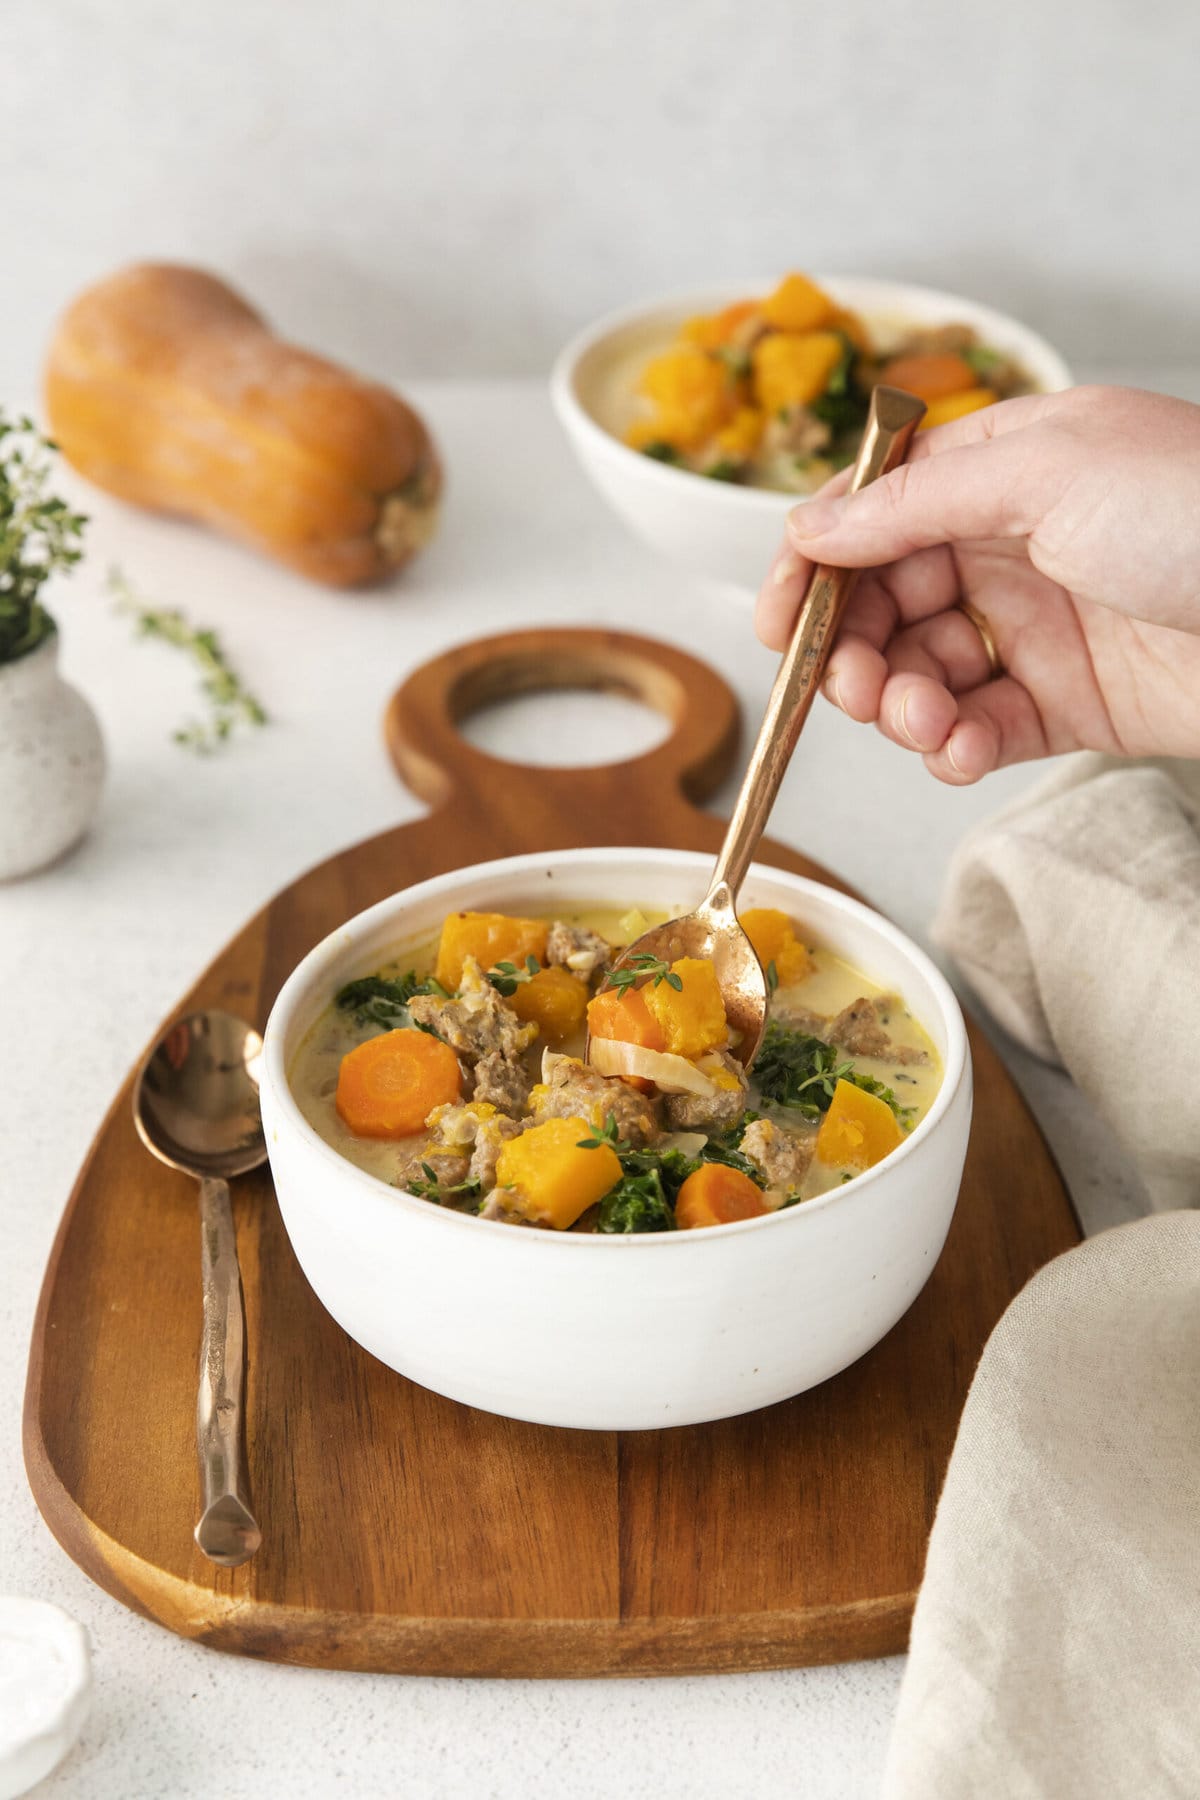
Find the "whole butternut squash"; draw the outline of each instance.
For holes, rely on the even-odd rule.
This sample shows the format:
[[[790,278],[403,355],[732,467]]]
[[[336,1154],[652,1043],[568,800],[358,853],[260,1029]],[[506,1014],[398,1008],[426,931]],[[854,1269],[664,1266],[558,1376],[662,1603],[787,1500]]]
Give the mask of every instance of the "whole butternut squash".
[[[131,503],[198,520],[256,547],[314,579],[340,587],[370,583],[399,568],[434,532],[442,471],[423,420],[397,396],[275,336],[262,317],[224,282],[196,268],[142,263],[113,275],[81,294],[61,318],[51,344],[45,378],[46,411],[52,435],[71,464],[99,486]]]

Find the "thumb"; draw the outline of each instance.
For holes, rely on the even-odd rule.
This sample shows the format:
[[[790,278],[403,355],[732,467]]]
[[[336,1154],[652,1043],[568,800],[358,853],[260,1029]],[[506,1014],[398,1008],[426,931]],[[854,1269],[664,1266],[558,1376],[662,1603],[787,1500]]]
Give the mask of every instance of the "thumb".
[[[904,464],[853,495],[820,496],[790,512],[786,526],[791,543],[805,558],[844,567],[872,567],[891,563],[917,549],[969,539],[1021,537],[1032,532],[1045,505],[1039,506],[1027,434],[1009,434],[977,444],[928,455]]]

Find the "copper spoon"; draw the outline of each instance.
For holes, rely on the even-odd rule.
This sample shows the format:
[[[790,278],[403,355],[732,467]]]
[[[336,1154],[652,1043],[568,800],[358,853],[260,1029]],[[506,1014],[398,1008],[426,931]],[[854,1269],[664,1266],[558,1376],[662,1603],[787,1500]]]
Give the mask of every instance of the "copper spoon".
[[[642,956],[669,963],[685,956],[713,962],[731,1029],[739,1041],[737,1057],[748,1068],[757,1054],[765,1028],[769,997],[766,975],[735,914],[736,897],[764,830],[784,774],[821,681],[825,664],[858,572],[821,565],[814,569],[788,649],[783,657],[756,742],[705,897],[695,911],[651,929],[626,948],[613,967],[626,968]],[[880,385],[872,393],[867,424],[849,487],[852,493],[901,463],[926,406],[918,399],[899,390]]]
[[[247,1561],[261,1545],[261,1531],[250,1509],[243,1469],[243,1397],[245,1366],[245,1322],[228,1180],[260,1165],[268,1154],[259,1110],[258,1063],[263,1044],[257,1032],[229,1013],[214,1010],[194,1013],[175,1022],[148,1057],[137,1078],[133,1100],[135,1124],[142,1141],[159,1160],[200,1180],[203,1317],[196,1423],[203,1506],[193,1534],[198,1547],[211,1561],[233,1568]]]

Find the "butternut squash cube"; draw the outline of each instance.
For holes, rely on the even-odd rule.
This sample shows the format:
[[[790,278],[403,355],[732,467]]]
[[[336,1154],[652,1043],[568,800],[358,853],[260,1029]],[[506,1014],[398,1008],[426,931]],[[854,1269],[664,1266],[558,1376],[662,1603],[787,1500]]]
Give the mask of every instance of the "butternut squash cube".
[[[762,411],[755,407],[739,407],[728,424],[717,435],[717,446],[724,455],[739,459],[751,457],[757,449],[764,429],[765,419]]]
[[[658,985],[646,984],[641,990],[649,1011],[660,1027],[668,1053],[694,1059],[727,1039],[728,1026],[719,984],[712,963],[696,958],[684,958],[672,963],[670,973],[680,979],[681,987],[677,989],[664,979]]]
[[[519,985],[508,1003],[522,1020],[535,1022],[544,1038],[552,1042],[560,1042],[582,1028],[588,1001],[588,987],[563,967],[556,965],[541,970],[527,982]]]
[[[792,273],[784,277],[776,289],[762,304],[761,310],[766,323],[780,332],[812,332],[829,322],[836,309],[828,295],[803,274]]]
[[[512,1191],[503,1197],[510,1211],[558,1230],[566,1230],[621,1179],[622,1171],[617,1154],[607,1145],[579,1149],[580,1142],[591,1134],[591,1126],[581,1117],[565,1119],[554,1118],[532,1127],[504,1144],[495,1167],[497,1186]]]
[[[667,350],[646,365],[639,382],[639,392],[654,404],[661,437],[682,448],[694,448],[713,435],[732,413],[734,397],[723,365],[696,345],[684,345]]]
[[[953,420],[996,403],[998,396],[993,390],[981,386],[961,392],[945,396],[930,402],[918,428],[922,431]]]
[[[469,956],[475,958],[485,973],[501,961],[508,961],[523,969],[528,955],[544,962],[549,927],[547,921],[492,913],[461,912],[447,915],[443,923],[435,969],[435,979],[450,992],[456,991],[461,983],[464,961]]]
[[[797,939],[792,920],[782,910],[767,908],[750,908],[738,918],[765,970],[773,962],[780,986],[790,986],[804,980],[813,972],[815,965],[807,947]]]
[[[833,1098],[817,1135],[815,1153],[817,1159],[828,1166],[861,1171],[873,1166],[893,1151],[902,1142],[903,1134],[890,1107],[879,1097],[865,1092],[852,1083],[838,1080]]]
[[[834,332],[811,332],[801,336],[776,333],[760,338],[752,354],[755,399],[769,415],[796,406],[808,405],[824,392],[835,369],[846,351],[841,336]]]

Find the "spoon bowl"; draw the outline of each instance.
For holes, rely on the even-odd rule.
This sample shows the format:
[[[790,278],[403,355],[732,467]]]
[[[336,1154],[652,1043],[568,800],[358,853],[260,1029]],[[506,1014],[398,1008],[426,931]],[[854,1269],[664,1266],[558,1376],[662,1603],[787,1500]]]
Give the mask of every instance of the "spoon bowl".
[[[231,1014],[213,1010],[193,1014],[172,1023],[141,1068],[134,1097],[135,1124],[142,1141],[163,1163],[198,1177],[234,1178],[262,1164],[267,1154],[259,1109],[258,1069],[263,1043],[258,1033]]]
[[[268,1155],[257,1093],[262,1037],[241,1020],[218,1009],[193,1013],[173,1023],[147,1058],[136,1080],[133,1103],[135,1126],[144,1144],[161,1162],[200,1179],[203,1326],[195,1423],[204,1507],[194,1533],[197,1546],[210,1561],[234,1568],[248,1560],[261,1545],[261,1532],[247,1500],[243,1472],[243,1397],[245,1366],[245,1322],[228,1180],[260,1166]]]

